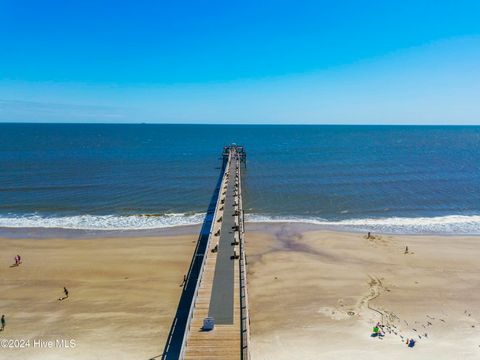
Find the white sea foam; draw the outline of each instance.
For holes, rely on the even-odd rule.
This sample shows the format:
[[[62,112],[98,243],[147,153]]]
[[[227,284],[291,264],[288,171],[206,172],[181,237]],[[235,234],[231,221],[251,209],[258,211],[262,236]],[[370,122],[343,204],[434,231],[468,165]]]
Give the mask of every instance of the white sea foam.
[[[46,217],[35,214],[31,215],[0,217],[0,227],[9,228],[57,228],[68,229],[91,230],[136,230],[166,228],[170,227],[201,224],[204,219],[205,213],[187,214],[172,213],[161,215],[138,215],[126,216],[104,215],[84,215],[60,217]]]
[[[267,216],[255,214],[249,214],[245,217],[247,222],[261,223],[268,223],[291,222],[317,225],[327,228],[355,231],[370,231],[388,233],[407,233],[420,234],[424,233],[465,234],[480,234],[480,215],[454,215],[439,217],[419,217],[415,218],[401,217],[354,219],[336,221],[330,221],[320,218],[311,217],[289,216],[282,217],[276,216]],[[167,228],[171,227],[202,224],[205,213],[186,214],[176,213],[158,215],[137,215],[127,216],[105,215],[84,215],[60,217],[47,217],[36,214],[19,216],[0,216],[0,227],[7,228],[52,228],[90,230],[141,230]]]
[[[265,216],[252,214],[245,219],[251,222],[291,222],[312,224],[330,228],[336,228],[355,231],[373,231],[387,233],[428,234],[436,233],[451,234],[480,234],[480,215],[473,215],[469,216],[461,215],[453,215],[437,217],[416,217],[412,218],[408,217],[372,218],[356,219],[349,219],[337,221],[330,221],[320,218],[294,217],[296,216],[287,217]]]

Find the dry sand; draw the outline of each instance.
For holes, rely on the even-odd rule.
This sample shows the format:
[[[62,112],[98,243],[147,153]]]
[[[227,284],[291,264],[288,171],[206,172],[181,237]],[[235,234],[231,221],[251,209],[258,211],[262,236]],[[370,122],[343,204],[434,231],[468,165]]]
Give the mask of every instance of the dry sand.
[[[30,339],[30,348],[16,349],[0,348],[0,359],[11,359],[149,359],[161,354],[178,303],[181,290],[180,284],[189,266],[198,234],[191,235],[133,238],[83,239],[0,239],[0,312],[6,315],[7,325],[5,331],[0,332],[0,339]],[[75,340],[75,348],[57,348],[49,349],[33,348],[33,341],[60,340]],[[22,256],[23,263],[18,267],[10,267],[17,252]],[[64,285],[70,290],[70,297],[63,301],[57,301],[63,294]]]
[[[480,359],[480,237],[418,236],[378,236],[370,241],[362,234],[316,231],[303,232],[295,225],[271,225],[268,232],[247,231],[247,245],[251,315],[252,356],[254,360],[273,359],[371,359],[379,357],[390,359]],[[373,327],[379,320],[384,322],[386,335],[383,339],[370,337]],[[415,348],[408,348],[405,344],[406,338],[417,339]],[[406,244],[411,253],[404,254]]]

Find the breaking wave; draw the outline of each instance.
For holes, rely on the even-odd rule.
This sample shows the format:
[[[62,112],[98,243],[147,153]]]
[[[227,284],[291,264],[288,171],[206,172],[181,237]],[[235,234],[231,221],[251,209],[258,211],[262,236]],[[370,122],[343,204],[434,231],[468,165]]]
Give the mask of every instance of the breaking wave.
[[[291,222],[312,224],[321,226],[327,228],[338,229],[350,231],[373,231],[381,233],[423,234],[480,234],[480,215],[473,215],[469,216],[461,215],[454,215],[434,217],[398,217],[378,218],[348,219],[336,221],[330,221],[321,218],[291,217],[261,216],[263,215],[249,215],[246,220],[252,222]]]
[[[245,217],[247,222],[258,223],[283,223],[287,222],[311,224],[334,230],[355,231],[372,231],[382,233],[422,234],[480,234],[480,215],[455,215],[436,217],[399,217],[377,218],[351,219],[332,221],[315,217],[289,216],[268,216],[256,214],[249,214]],[[206,213],[171,213],[169,214],[147,214],[118,216],[120,215],[87,215],[65,216],[43,216],[38,214],[22,215],[12,215],[0,216],[0,227],[7,228],[49,228],[91,230],[142,230],[157,229],[202,224]]]
[[[124,216],[110,215],[85,215],[54,217],[47,217],[35,214],[18,216],[4,216],[0,217],[0,227],[9,228],[56,228],[86,230],[140,230],[166,228],[171,227],[202,224],[205,214],[201,213],[190,214],[172,213],[170,214],[152,214]]]

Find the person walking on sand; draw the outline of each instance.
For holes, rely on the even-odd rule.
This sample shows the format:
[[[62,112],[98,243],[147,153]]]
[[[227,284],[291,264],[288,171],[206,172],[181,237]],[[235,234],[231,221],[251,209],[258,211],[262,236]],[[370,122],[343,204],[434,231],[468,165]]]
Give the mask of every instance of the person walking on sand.
[[[21,263],[21,259],[20,255],[17,254],[14,259],[15,261],[15,266],[19,266]]]
[[[1,331],[4,331],[6,325],[5,316],[6,315],[2,315],[1,320]]]
[[[408,254],[409,252],[408,245],[407,247],[406,245],[405,252],[403,253]]]

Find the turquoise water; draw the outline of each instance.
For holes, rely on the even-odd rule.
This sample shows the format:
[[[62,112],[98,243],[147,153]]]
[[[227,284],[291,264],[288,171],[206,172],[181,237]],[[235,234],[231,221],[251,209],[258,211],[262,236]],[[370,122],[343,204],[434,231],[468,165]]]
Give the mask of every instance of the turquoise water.
[[[248,158],[244,181],[245,205],[251,221],[298,221],[357,230],[369,229],[396,232],[445,232],[480,233],[480,127],[342,126],[253,126],[187,125],[116,125],[0,124],[0,227],[52,227],[86,229],[146,229],[201,222],[219,172],[222,146],[234,142],[246,146]]]

